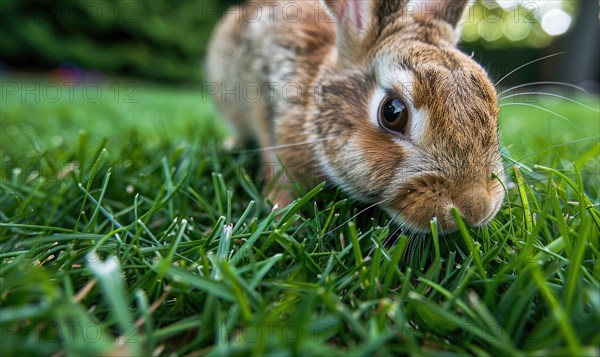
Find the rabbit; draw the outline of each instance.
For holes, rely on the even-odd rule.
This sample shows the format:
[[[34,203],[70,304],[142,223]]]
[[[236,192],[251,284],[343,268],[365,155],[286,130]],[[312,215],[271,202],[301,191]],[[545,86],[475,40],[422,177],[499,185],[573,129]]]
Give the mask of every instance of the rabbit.
[[[223,115],[233,124],[242,140],[255,139],[263,149],[261,158],[265,168],[279,163],[286,174],[278,175],[271,172],[264,177],[277,188],[269,197],[274,203],[287,204],[293,197],[293,183],[300,182],[305,185],[323,180],[333,183],[357,201],[380,205],[401,225],[414,232],[427,232],[432,218],[437,217],[440,232],[450,232],[458,228],[451,209],[455,208],[469,226],[479,227],[490,222],[502,206],[504,198],[504,172],[499,149],[497,92],[485,70],[471,58],[457,49],[459,21],[468,4],[468,0],[450,0],[411,2],[404,0],[323,0],[319,1],[251,1],[228,10],[212,35],[206,62],[207,88]]]

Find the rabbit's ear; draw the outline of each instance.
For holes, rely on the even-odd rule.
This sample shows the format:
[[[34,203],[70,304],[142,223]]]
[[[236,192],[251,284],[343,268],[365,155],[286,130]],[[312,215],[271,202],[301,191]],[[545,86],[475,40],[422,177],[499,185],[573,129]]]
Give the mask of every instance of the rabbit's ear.
[[[400,16],[404,11],[405,6],[408,0],[320,0],[324,7],[337,26],[337,45],[340,56],[340,60],[344,63],[358,62],[366,51],[365,48],[372,44],[387,22],[392,18]]]
[[[374,1],[364,0],[322,0],[323,4],[328,11],[329,15],[335,20],[338,25],[338,27],[344,31],[352,32],[352,35],[361,37],[364,36],[371,22],[371,6]]]
[[[424,20],[435,19],[445,21],[455,28],[460,20],[465,10],[468,6],[470,0],[415,0],[414,2],[419,10],[416,17]]]

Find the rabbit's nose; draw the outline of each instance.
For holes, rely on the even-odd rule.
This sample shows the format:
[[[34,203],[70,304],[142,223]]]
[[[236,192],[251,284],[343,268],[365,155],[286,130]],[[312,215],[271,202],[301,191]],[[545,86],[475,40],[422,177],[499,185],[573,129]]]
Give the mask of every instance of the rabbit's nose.
[[[498,200],[489,193],[485,188],[477,187],[473,187],[465,190],[453,197],[453,205],[467,224],[471,226],[478,227],[488,223],[494,215],[498,205],[497,204]]]

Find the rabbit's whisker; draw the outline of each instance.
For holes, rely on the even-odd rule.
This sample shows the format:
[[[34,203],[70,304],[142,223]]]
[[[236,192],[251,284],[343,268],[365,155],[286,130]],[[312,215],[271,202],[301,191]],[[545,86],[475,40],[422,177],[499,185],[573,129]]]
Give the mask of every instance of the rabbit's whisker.
[[[519,106],[517,105],[536,108],[547,112],[557,116],[565,120],[571,124],[575,125],[572,121],[565,117],[555,112],[537,105],[525,103],[504,103],[499,105],[500,107],[509,106]]]
[[[389,241],[393,238],[396,238],[391,245],[395,245],[398,240],[400,235],[404,234],[405,232],[409,230],[409,227],[405,225],[401,219],[398,223],[398,227],[393,230],[388,236],[383,243],[383,247],[388,246]],[[413,202],[408,202],[404,207],[397,212],[386,226],[385,229],[387,229],[393,224],[396,219],[400,218],[403,211],[414,204],[416,200],[411,201]],[[370,256],[376,247],[374,246],[369,253]],[[399,235],[397,233],[400,231]]]
[[[384,228],[384,231],[388,229],[392,224],[394,221],[394,220],[398,218],[402,211],[401,210],[396,213]],[[392,234],[391,234],[387,236],[383,243],[383,245],[384,247],[392,236]],[[376,245],[374,245],[370,251],[367,256],[370,256],[378,246]]]
[[[384,243],[384,246],[387,246],[390,240],[395,237],[395,238],[394,242],[390,245],[395,245],[398,241],[401,235],[408,231],[408,227],[403,225],[400,225],[392,231]]]
[[[250,153],[268,151],[275,150],[279,150],[298,146],[309,145],[315,143],[327,141],[336,139],[339,137],[335,136],[333,137],[328,137],[320,139],[306,141],[287,144],[268,147],[263,147],[258,149],[242,150],[238,151],[238,153]]]
[[[384,199],[369,206],[360,211],[344,222],[331,230],[320,236],[319,238],[322,238],[334,232],[342,227],[357,217],[361,214],[374,207],[378,205],[387,201],[387,199]]]
[[[516,160],[515,161],[519,162],[529,158],[543,152],[560,147],[569,145],[574,143],[591,140],[599,140],[600,136],[594,136],[592,137],[582,138],[569,141],[564,143],[553,145],[537,151],[520,159]]]
[[[400,225],[392,231],[386,238],[382,244],[383,248],[384,247],[388,246],[391,239],[395,237],[396,238],[392,244],[391,243],[392,246],[396,244],[399,239],[399,238],[408,228],[404,226]],[[371,249],[367,255],[367,257],[370,257],[377,247],[379,249],[378,245],[374,245]],[[396,234],[399,230],[403,230],[399,233],[401,234],[396,235]]]
[[[500,79],[500,80],[495,83],[496,87],[497,87],[506,79],[516,72],[525,67],[537,62],[566,53],[566,51],[562,51],[564,52],[561,52],[549,55],[533,60],[522,65],[518,67],[511,71]]]
[[[537,82],[534,82],[517,85],[503,91],[498,94],[499,97],[503,96],[502,95],[512,91],[518,89],[531,86],[548,85],[554,85],[568,87],[576,89],[586,94],[589,94],[585,89],[579,86],[572,84],[563,82],[553,81],[541,81]]]
[[[403,253],[402,262],[405,263],[409,260],[412,261],[414,256],[414,252],[416,244],[416,236],[414,233],[410,233],[412,234],[408,237],[408,241],[404,252]]]
[[[397,219],[399,217],[402,211],[403,210],[399,210],[392,218],[385,227],[384,230],[389,229],[392,224],[396,218]]]
[[[527,182],[531,184],[536,183],[547,183],[549,179],[548,177],[543,177],[545,178],[535,179],[528,179],[528,181]],[[581,179],[594,175],[594,177],[597,177],[599,173],[597,172],[595,173],[590,173],[590,175],[581,175]],[[573,179],[574,179],[578,176],[575,174],[564,174],[564,175]]]
[[[600,112],[599,110],[586,105],[578,101],[569,98],[564,96],[553,93],[541,92],[522,92],[524,93],[519,93],[508,95],[499,99],[499,101],[524,95],[541,95],[560,98],[567,101],[571,102],[586,108],[595,112]]]

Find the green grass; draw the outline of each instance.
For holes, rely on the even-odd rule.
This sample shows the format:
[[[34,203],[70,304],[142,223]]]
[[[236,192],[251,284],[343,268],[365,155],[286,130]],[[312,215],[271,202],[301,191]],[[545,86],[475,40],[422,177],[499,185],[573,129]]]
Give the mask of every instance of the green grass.
[[[390,234],[389,217],[375,208],[355,216],[362,208],[332,188],[319,185],[291,205],[273,213],[265,203],[255,168],[259,156],[252,151],[224,152],[220,145],[225,134],[211,105],[196,90],[153,87],[140,84],[132,102],[104,87],[100,100],[89,104],[77,89],[72,100],[65,94],[55,104],[31,94],[22,98],[24,83],[42,83],[35,79],[5,78],[1,105],[0,314],[2,355],[40,354],[181,355],[370,355],[412,354],[507,355],[600,355],[600,255],[598,202],[600,198],[600,123],[597,113],[570,102],[551,99],[535,103],[568,118],[572,123],[542,110],[521,106],[504,106],[500,122],[510,176],[509,197],[497,218],[485,228],[471,229],[461,225],[460,231],[448,236],[439,235],[434,221],[430,235],[392,237],[396,244],[384,244]],[[5,84],[17,85],[17,94],[8,96]],[[598,107],[597,100],[577,97],[591,107]]]

